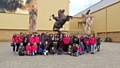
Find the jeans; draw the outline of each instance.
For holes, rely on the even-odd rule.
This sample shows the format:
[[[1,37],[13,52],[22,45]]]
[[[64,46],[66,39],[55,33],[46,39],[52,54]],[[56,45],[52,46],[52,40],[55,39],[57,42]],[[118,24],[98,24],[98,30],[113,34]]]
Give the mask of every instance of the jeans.
[[[95,50],[96,44],[92,45],[91,46],[91,52],[94,53],[95,53]]]
[[[88,53],[91,51],[90,47],[91,49],[90,45],[87,45],[86,48],[86,52]]]
[[[83,42],[80,42],[80,48],[81,46],[83,53],[85,49]]]
[[[17,49],[16,47],[16,52],[18,52],[20,44],[18,42],[16,45]]]

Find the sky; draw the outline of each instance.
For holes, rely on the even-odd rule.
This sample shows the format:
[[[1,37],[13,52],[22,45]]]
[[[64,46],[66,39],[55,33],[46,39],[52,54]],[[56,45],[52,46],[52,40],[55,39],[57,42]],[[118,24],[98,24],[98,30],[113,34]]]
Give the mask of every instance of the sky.
[[[70,7],[69,11],[70,13],[68,14],[72,16],[80,12],[93,5],[101,1],[102,0],[70,0],[70,5],[69,3]]]

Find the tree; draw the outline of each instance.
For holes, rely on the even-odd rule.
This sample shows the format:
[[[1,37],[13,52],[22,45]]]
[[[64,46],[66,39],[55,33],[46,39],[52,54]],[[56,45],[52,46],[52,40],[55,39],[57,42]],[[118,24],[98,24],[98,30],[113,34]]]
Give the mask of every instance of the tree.
[[[0,9],[1,11],[6,10],[11,12],[15,12],[17,9],[18,8],[22,8],[23,6],[23,0],[0,0]],[[27,0],[26,3],[27,4],[31,3],[33,1],[31,0]]]
[[[0,9],[1,11],[6,9],[6,10],[11,12],[16,11],[17,8],[19,8],[23,7],[22,2],[23,4],[23,0],[0,0]]]
[[[17,8],[21,8],[23,5],[22,4],[23,0],[9,0],[11,1],[7,1],[6,6],[7,6],[6,9],[11,12],[15,12]]]

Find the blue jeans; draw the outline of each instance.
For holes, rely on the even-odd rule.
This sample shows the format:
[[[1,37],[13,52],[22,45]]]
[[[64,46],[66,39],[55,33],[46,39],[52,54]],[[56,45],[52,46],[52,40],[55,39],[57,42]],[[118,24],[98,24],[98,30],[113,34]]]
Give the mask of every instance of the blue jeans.
[[[95,50],[96,44],[92,45],[91,46],[91,52],[94,53],[95,53]]]
[[[86,48],[86,52],[88,53],[91,51],[90,47],[91,49],[90,45],[87,45]]]
[[[84,42],[80,42],[80,48],[81,46],[83,53],[85,51],[85,47],[83,43]]]

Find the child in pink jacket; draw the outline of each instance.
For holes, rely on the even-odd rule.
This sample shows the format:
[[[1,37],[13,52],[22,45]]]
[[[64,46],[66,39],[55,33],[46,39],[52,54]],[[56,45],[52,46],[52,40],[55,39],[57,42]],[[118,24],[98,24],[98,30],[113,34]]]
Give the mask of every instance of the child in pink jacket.
[[[33,56],[37,54],[38,47],[36,42],[31,46],[32,52],[32,54]]]
[[[30,56],[31,54],[32,56],[32,48],[30,44],[31,43],[28,43],[25,48],[26,48],[26,54]]]
[[[95,52],[96,43],[96,39],[94,35],[93,34],[91,38],[90,38],[91,50],[91,54],[94,54]]]
[[[30,35],[29,41],[32,46],[35,42],[35,38],[33,34],[31,37]]]

